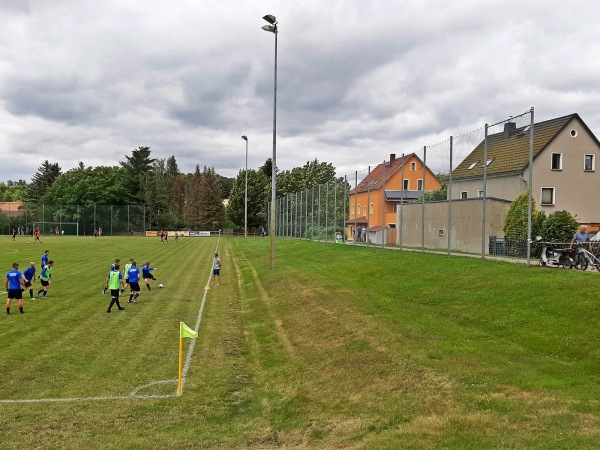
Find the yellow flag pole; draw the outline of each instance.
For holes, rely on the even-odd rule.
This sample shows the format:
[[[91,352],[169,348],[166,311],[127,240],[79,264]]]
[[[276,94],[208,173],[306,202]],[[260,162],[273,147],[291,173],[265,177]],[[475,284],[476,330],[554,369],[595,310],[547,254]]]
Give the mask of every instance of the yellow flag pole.
[[[178,388],[177,392],[178,396],[182,396],[182,379],[183,357],[183,339],[180,334],[179,347],[179,369],[178,384]]]

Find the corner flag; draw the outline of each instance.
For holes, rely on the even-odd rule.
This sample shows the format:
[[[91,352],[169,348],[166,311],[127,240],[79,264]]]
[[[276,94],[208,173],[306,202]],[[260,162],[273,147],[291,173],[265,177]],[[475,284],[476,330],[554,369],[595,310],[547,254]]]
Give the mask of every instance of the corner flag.
[[[178,384],[177,395],[180,396],[182,395],[182,379],[183,357],[183,338],[190,338],[195,339],[198,337],[198,333],[187,326],[184,322],[180,322],[180,328],[179,351],[179,369]]]
[[[198,332],[195,331],[188,327],[184,322],[180,322],[180,338],[192,338],[194,339],[198,337]]]

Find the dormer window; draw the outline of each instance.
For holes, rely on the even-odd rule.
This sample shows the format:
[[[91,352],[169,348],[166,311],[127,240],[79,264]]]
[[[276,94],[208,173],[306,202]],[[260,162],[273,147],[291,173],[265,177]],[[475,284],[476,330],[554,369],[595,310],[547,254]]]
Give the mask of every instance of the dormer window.
[[[467,170],[472,170],[479,162],[480,161],[476,161],[474,162],[468,166]]]
[[[489,159],[487,160],[487,164],[484,166],[488,166],[493,162],[494,158]],[[484,167],[483,164],[482,167]]]

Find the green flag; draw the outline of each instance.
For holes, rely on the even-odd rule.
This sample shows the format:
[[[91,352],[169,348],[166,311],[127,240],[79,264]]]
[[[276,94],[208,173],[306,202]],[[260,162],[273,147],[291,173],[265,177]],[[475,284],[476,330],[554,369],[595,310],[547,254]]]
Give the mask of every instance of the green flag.
[[[180,338],[192,338],[194,339],[198,337],[198,332],[195,331],[187,326],[184,322],[180,322]]]

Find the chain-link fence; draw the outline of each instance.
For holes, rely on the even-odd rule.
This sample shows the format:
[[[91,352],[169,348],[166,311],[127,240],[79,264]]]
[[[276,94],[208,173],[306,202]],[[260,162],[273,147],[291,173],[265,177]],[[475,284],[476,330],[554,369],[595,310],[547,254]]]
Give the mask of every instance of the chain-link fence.
[[[146,228],[146,209],[142,205],[58,205],[36,204],[25,202],[12,202],[2,204],[2,210],[0,214],[0,233],[5,234],[12,234],[13,230],[19,235],[31,235],[35,227],[39,227],[42,234],[89,236],[93,235],[95,230],[102,230],[102,234],[110,236],[142,234]]]
[[[329,242],[336,242],[336,233],[341,233],[346,243],[387,246],[395,246],[405,250],[438,251],[449,254],[459,252],[482,255],[509,256],[529,259],[531,233],[532,195],[531,191],[534,126],[533,107],[530,111],[458,136],[452,136],[442,142],[400,154],[390,154],[390,158],[360,171],[344,175],[339,182],[319,186],[276,199],[276,236],[313,239]],[[519,238],[505,238],[503,228],[512,201],[524,192],[528,192],[527,228]],[[507,167],[520,167],[513,173],[507,173]]]

